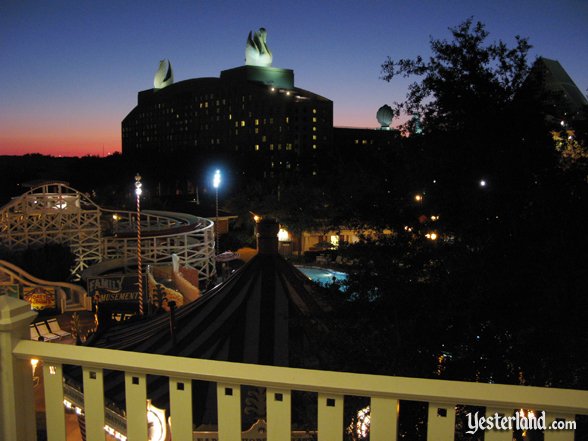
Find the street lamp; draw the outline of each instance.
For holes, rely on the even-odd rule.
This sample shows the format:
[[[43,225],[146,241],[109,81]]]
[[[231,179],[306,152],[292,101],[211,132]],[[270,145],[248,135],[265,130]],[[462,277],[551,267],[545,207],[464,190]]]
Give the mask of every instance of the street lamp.
[[[140,208],[140,197],[142,193],[142,188],[141,177],[138,173],[135,177],[136,210],[137,212],[137,253],[138,275],[139,304],[139,315],[143,316],[144,311],[143,298],[143,291],[142,268],[141,245],[141,231]]]
[[[215,236],[216,254],[219,255],[219,243],[218,220],[219,211],[218,196],[218,189],[220,185],[221,181],[221,175],[220,170],[216,169],[213,179],[213,186],[215,189],[216,214],[215,221]]]

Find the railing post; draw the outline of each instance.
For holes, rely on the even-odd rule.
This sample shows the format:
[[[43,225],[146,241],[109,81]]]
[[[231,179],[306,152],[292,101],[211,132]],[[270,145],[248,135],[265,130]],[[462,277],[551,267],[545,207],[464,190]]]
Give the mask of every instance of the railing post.
[[[30,361],[13,357],[12,351],[20,339],[30,339],[29,325],[37,315],[31,311],[30,303],[4,295],[0,299],[0,440],[27,441],[36,440],[36,430],[35,405],[33,391],[32,369]]]

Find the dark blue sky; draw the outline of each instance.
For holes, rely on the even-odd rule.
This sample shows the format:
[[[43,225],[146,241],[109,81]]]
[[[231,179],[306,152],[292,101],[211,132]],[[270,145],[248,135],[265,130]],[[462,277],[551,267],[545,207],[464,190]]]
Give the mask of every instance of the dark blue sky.
[[[231,1],[24,1],[5,0],[0,6],[0,43],[2,86],[0,90],[0,154],[48,153],[57,155],[98,154],[120,149],[120,122],[136,103],[136,92],[152,87],[153,76],[161,58],[170,58],[176,81],[201,76],[217,76],[221,70],[242,65],[244,61],[244,47],[247,33],[264,25],[268,30],[268,43],[274,55],[274,66],[294,69],[297,86],[333,99],[335,124],[341,126],[376,127],[375,113],[380,105],[404,99],[407,80],[386,83],[379,79],[381,65],[388,55],[395,59],[429,54],[429,37],[449,38],[448,27],[456,26],[470,16],[485,23],[491,40],[501,39],[511,44],[517,34],[528,37],[533,46],[532,59],[539,55],[559,60],[583,92],[588,89],[588,0],[534,1],[379,1],[323,0],[287,2]]]

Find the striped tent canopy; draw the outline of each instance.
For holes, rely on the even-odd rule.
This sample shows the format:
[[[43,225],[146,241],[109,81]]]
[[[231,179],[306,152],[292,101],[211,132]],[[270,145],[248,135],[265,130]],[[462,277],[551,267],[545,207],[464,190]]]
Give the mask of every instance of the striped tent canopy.
[[[207,292],[199,299],[176,310],[173,328],[170,313],[165,313],[135,322],[112,327],[98,332],[88,340],[87,345],[96,347],[197,358],[268,365],[313,368],[325,367],[323,348],[317,341],[330,329],[325,320],[325,313],[329,309],[326,303],[320,299],[315,287],[309,279],[277,253],[277,240],[271,236],[265,242],[260,232],[259,243],[259,254],[238,270],[224,283]],[[105,372],[105,396],[124,409],[124,376],[119,372]],[[158,407],[168,408],[168,378],[148,377],[148,395]],[[213,422],[214,416],[205,416],[202,401],[216,401],[214,387],[196,387],[194,411],[195,421]],[[71,371],[69,377],[81,382],[80,372]]]

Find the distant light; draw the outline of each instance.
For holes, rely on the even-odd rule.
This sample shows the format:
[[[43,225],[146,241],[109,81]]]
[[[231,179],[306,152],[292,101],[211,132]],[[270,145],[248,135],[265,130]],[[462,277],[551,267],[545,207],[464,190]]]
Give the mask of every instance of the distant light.
[[[485,180],[480,180],[479,184],[481,187],[485,187],[487,183],[486,182]]]
[[[423,198],[423,196],[419,194],[418,194],[416,195],[415,195],[414,199],[416,200],[414,201],[421,202]]]
[[[261,216],[258,215],[254,215],[253,218],[256,223],[257,223],[261,220]]]
[[[274,92],[275,92],[276,89],[273,87],[271,87],[271,91]]]
[[[565,125],[565,121],[563,120],[561,120],[560,124],[563,128]]]
[[[280,228],[278,234],[278,241],[282,242],[290,240],[289,239],[289,234],[287,230],[282,228]]]
[[[137,196],[140,196],[142,193],[142,189],[141,176],[137,173],[135,177],[135,192]]]
[[[215,172],[213,179],[213,187],[216,189],[218,189],[220,185],[221,181],[221,177],[220,170],[217,169]]]
[[[437,215],[433,215],[429,218],[433,221],[437,221],[439,218],[439,216]]]
[[[286,94],[288,96],[290,96],[291,92],[289,91],[287,91]]]
[[[437,240],[438,236],[435,232],[430,232],[432,233],[427,233],[425,236],[426,238],[434,241]]]

